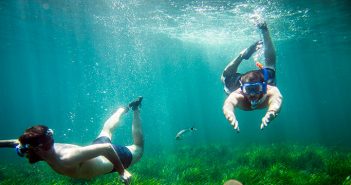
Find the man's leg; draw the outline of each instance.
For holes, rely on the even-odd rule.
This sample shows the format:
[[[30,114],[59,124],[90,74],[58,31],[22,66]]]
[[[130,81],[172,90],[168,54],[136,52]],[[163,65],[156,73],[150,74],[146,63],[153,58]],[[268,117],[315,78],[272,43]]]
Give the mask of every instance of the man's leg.
[[[260,30],[262,34],[264,46],[264,49],[265,65],[267,67],[275,70],[276,62],[276,56],[275,49],[270,36],[268,28],[266,22],[263,21],[263,22],[257,24],[257,26]]]
[[[237,73],[237,70],[239,66],[242,61],[242,58],[240,54],[239,56],[230,62],[225,68],[222,74],[222,81],[224,78],[228,78],[229,76]]]
[[[243,59],[248,60],[252,55],[255,52],[260,48],[258,48],[262,43],[262,41],[258,41],[254,43],[247,48],[242,51],[241,51],[239,56],[233,60],[226,66],[222,75],[222,78],[226,78],[237,73],[237,70],[239,66]]]
[[[251,47],[245,49],[241,52],[240,52],[239,56],[238,56],[227,65],[224,70],[222,74],[222,80],[223,78],[227,78],[231,75],[233,75],[237,73],[237,70],[243,59],[247,59],[250,57],[255,50],[252,50],[253,47],[249,46]],[[256,48],[256,45],[255,46]],[[245,58],[244,57],[245,55]]]
[[[262,41],[257,41],[247,48],[240,52],[240,55],[229,63],[224,70],[223,74],[222,72],[221,80],[224,85],[224,90],[228,95],[235,90],[240,87],[240,83],[239,82],[241,74],[237,72],[238,68],[241,63],[243,59],[248,60],[252,55],[254,53],[261,47],[262,43]]]
[[[104,136],[108,137],[111,141],[112,137],[112,134],[114,130],[117,126],[119,122],[121,117],[124,113],[128,112],[128,108],[126,107],[120,107],[122,108],[118,108],[116,112],[105,122],[103,128],[98,137],[98,138]]]
[[[133,157],[131,165],[135,164],[136,162],[140,160],[143,154],[144,146],[144,137],[143,135],[141,121],[140,116],[140,112],[139,108],[141,104],[142,98],[143,97],[139,97],[139,98],[131,103],[130,106],[134,112],[133,120],[132,125],[132,129],[133,141],[134,141],[133,145],[130,145],[126,147],[131,151]]]

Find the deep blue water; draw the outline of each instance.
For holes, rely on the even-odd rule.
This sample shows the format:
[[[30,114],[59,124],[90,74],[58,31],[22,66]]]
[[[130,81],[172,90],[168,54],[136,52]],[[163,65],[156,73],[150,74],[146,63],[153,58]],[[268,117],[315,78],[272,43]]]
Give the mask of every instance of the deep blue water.
[[[87,145],[97,136],[105,120],[119,107],[140,95],[144,96],[142,116],[147,152],[171,149],[179,145],[192,145],[214,143],[241,145],[248,143],[315,143],[334,146],[351,147],[350,120],[350,69],[351,13],[348,1],[266,1],[179,1],[175,0],[151,1],[136,0],[126,1],[67,1],[36,1],[14,0],[0,2],[0,139],[16,138],[21,135],[24,129],[35,124],[44,124],[54,129],[56,141]],[[236,111],[242,133],[236,134],[226,121],[221,110],[225,97],[219,76],[227,63],[243,49],[260,38],[257,30],[249,19],[254,13],[266,18],[277,53],[277,74],[278,86],[285,99],[280,115],[263,131],[259,130],[260,122],[265,110],[250,112]],[[122,121],[121,127],[116,130],[114,142],[121,144],[131,144],[131,112]],[[174,141],[175,134],[181,129],[193,126],[199,128],[197,133],[180,142]],[[239,70],[243,72],[255,68],[252,61],[244,61]],[[1,149],[6,157],[12,159],[16,158],[10,150]]]

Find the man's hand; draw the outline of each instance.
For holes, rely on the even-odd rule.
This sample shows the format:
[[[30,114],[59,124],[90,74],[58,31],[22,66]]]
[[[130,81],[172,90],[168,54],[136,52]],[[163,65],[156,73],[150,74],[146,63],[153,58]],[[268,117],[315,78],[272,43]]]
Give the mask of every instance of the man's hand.
[[[125,169],[122,175],[120,175],[121,180],[125,185],[129,185],[130,184],[132,175],[126,170]]]
[[[238,121],[236,120],[234,120],[230,123],[237,132],[238,134],[240,131],[238,124]]]
[[[262,118],[262,122],[260,127],[262,131],[263,128],[268,126],[269,122],[270,122],[275,118],[277,114],[276,115],[275,111],[268,111],[264,117]]]
[[[235,117],[234,114],[235,113],[227,113],[226,116],[226,118],[228,121],[239,134],[240,130],[238,125],[238,122]]]

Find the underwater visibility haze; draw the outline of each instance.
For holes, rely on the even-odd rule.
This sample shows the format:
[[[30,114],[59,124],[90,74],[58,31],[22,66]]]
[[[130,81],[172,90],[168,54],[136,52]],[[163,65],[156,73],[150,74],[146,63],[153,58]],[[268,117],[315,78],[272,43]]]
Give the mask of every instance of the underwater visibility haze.
[[[117,108],[125,105],[137,96],[144,96],[141,113],[145,142],[145,152],[140,162],[129,169],[133,176],[132,184],[221,184],[230,179],[236,179],[246,184],[351,184],[351,149],[350,88],[351,18],[350,3],[346,0],[305,1],[281,0],[217,0],[213,1],[183,0],[93,0],[89,1],[49,0],[13,0],[0,2],[0,139],[17,139],[30,125],[43,124],[53,129],[55,142],[88,145],[96,138],[104,122]],[[245,48],[261,38],[252,20],[253,15],[266,19],[277,54],[277,85],[284,98],[282,109],[278,117],[261,132],[260,124],[266,110],[247,111],[235,110],[240,126],[240,134],[236,133],[226,120],[222,112],[223,103],[226,97],[220,77],[225,66]],[[89,181],[72,179],[55,173],[44,163],[31,165],[23,158],[19,158],[13,149],[0,148],[0,184],[82,184],[122,184],[115,173],[97,177]],[[132,144],[131,127],[132,114],[128,114],[123,119],[120,127],[115,130],[113,142],[124,145]],[[198,129],[181,140],[174,139],[178,131],[193,127]],[[239,72],[257,69],[252,59],[242,63]]]

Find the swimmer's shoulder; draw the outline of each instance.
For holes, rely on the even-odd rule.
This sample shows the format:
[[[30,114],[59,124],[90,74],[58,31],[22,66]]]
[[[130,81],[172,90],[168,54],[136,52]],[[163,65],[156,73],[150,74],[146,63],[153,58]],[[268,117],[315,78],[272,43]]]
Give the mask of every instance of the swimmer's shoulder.
[[[282,99],[282,95],[278,87],[277,86],[273,86],[269,85],[267,87],[267,93],[268,97],[273,97],[271,96],[277,97],[281,97]]]

